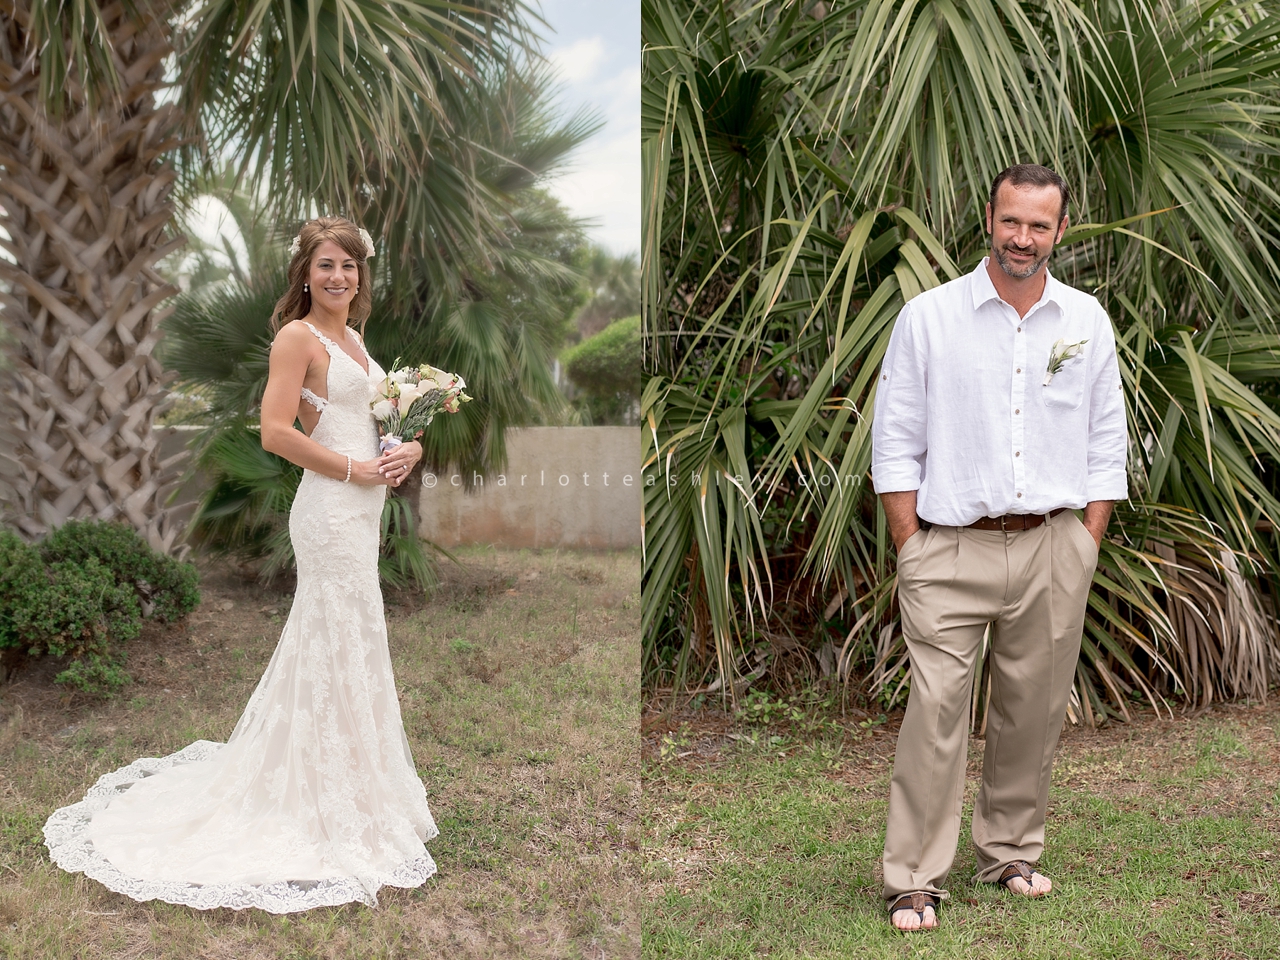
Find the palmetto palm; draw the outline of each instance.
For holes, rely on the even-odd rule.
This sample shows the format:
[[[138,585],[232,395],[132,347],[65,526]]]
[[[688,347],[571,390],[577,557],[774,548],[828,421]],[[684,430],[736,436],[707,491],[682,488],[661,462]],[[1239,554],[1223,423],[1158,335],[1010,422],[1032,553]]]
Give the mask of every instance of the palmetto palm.
[[[172,208],[167,199],[177,174],[171,162],[181,148],[233,151],[250,172],[269,184],[283,211],[301,214],[311,205],[362,215],[394,177],[404,184],[430,162],[403,145],[425,127],[446,122],[446,106],[476,96],[476,77],[522,51],[528,40],[520,0],[359,0],[287,2],[283,0],[207,0],[194,6],[158,0],[119,4],[82,0],[14,0],[0,7],[0,217],[11,262],[0,262],[4,318],[17,343],[11,398],[23,476],[7,512],[33,536],[73,516],[125,516],[157,547],[171,549],[178,531],[163,507],[177,466],[160,460],[150,427],[164,396],[162,371],[152,355],[164,314],[156,309],[174,291],[155,270],[156,262],[183,242],[171,229]],[[428,262],[466,249],[481,256],[488,246],[480,230],[422,237],[419,248]],[[471,188],[464,183],[460,204],[472,202]],[[474,215],[493,218],[488,207],[476,206]]]
[[[1264,692],[1280,663],[1280,645],[1262,610],[1257,576],[1275,570],[1271,530],[1280,517],[1274,470],[1280,447],[1275,391],[1280,345],[1271,314],[1280,286],[1271,247],[1277,222],[1275,108],[1280,76],[1274,4],[1149,7],[1143,0],[1025,5],[999,0],[842,0],[805,4],[644,0],[644,123],[645,501],[644,657],[650,686],[681,689],[713,673],[712,687],[730,692],[741,677],[829,663],[833,627],[840,670],[872,665],[872,690],[889,699],[907,675],[893,611],[894,584],[885,523],[867,483],[874,377],[900,306],[916,293],[972,268],[988,246],[979,226],[990,180],[1009,162],[1047,162],[1073,183],[1072,227],[1051,265],[1057,275],[1100,296],[1116,324],[1131,417],[1130,502],[1119,511],[1095,579],[1073,714],[1085,718],[1125,713],[1128,697],[1183,692],[1197,698]]]
[[[422,437],[428,467],[457,469],[467,482],[503,467],[506,428],[558,416],[563,400],[551,377],[551,359],[562,342],[578,296],[579,276],[570,266],[583,242],[579,225],[536,184],[555,170],[592,129],[584,117],[556,118],[551,111],[549,74],[538,64],[512,64],[510,69],[480,78],[486,89],[461,115],[449,115],[448,134],[439,126],[421,153],[438,165],[459,139],[481,149],[470,178],[484,214],[502,222],[501,239],[482,260],[467,245],[436,253],[438,267],[424,266],[421,256],[393,257],[399,269],[384,272],[374,258],[374,307],[364,335],[370,352],[384,363],[428,361],[464,375],[474,399],[456,416],[438,417]],[[250,270],[177,297],[162,346],[164,364],[186,386],[197,388],[209,406],[200,421],[207,428],[193,445],[197,467],[210,483],[193,519],[194,539],[214,548],[257,558],[265,575],[292,564],[286,513],[302,471],[260,448],[256,416],[266,381],[271,334],[265,321],[285,282],[285,241],[266,241],[249,231]],[[411,509],[419,491],[416,483],[389,496],[384,512],[383,575],[391,583],[429,585],[434,573],[417,540]],[[214,192],[245,226],[271,220],[268,207],[223,180]],[[433,177],[414,191],[415,204],[446,211],[462,180]],[[399,236],[416,239],[414,232],[397,225],[388,246]]]
[[[589,298],[579,311],[575,319],[578,334],[584,339],[599,332],[616,320],[636,316],[639,308],[639,286],[638,259],[634,253],[615,257],[602,247],[592,247],[584,253],[581,265]]]

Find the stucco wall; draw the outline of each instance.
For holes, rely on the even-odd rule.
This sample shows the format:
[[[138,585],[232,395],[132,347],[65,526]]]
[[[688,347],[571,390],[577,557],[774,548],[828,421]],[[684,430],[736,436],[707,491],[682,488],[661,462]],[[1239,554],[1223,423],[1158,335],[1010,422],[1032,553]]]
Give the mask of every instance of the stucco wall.
[[[641,489],[639,432],[637,427],[537,427],[509,431],[506,437],[510,463],[502,475],[489,477],[472,493],[465,492],[465,479],[459,475],[424,475],[420,503],[420,535],[446,547],[477,543],[514,547],[570,547],[615,548],[641,544],[640,517]]]

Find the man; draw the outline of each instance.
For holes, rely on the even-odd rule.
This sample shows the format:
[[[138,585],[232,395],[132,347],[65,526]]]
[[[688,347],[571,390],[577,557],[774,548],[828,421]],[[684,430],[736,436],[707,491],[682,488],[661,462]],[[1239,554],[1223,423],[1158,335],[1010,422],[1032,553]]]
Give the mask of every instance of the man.
[[[873,476],[898,554],[898,590],[903,630],[912,666],[911,691],[895,754],[884,855],[884,892],[893,925],[903,931],[933,927],[959,837],[973,670],[989,623],[991,629],[990,698],[982,782],[971,825],[980,881],[1003,884],[1010,892],[1035,897],[1049,893],[1052,882],[1031,867],[1041,855],[1051,766],[1073,681],[1091,578],[1114,500],[1126,498],[1126,418],[1112,327],[1098,300],[1051,278],[1045,263],[1068,225],[1066,184],[1056,173],[1039,165],[1016,165],[996,177],[985,212],[992,252],[972,273],[914,298],[901,310],[881,369],[873,428]]]

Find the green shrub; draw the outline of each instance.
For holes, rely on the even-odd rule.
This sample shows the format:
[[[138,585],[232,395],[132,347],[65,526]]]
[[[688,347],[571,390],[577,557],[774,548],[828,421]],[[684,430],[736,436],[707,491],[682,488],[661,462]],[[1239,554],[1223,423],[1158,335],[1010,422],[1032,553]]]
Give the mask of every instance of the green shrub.
[[[17,648],[32,656],[72,656],[72,663],[54,679],[89,693],[107,693],[128,682],[121,646],[139,635],[143,618],[173,621],[189,612],[200,602],[195,567],[153,552],[135,531],[123,524],[71,520],[37,547],[26,544],[11,531],[0,529],[0,648]]]
[[[76,656],[91,652],[105,652],[112,642],[125,642],[139,636],[141,616],[137,598],[129,587],[118,584],[111,570],[91,557],[80,563],[63,561],[50,564],[41,573],[41,581],[27,595],[33,602],[17,611],[19,628],[28,651],[31,655]]]
[[[640,394],[641,366],[640,317],[635,316],[615,321],[603,330],[567,351],[561,358],[570,379],[586,396],[588,403],[579,407],[595,423],[625,423]]]
[[[9,530],[0,528],[0,648],[17,648],[23,645],[24,628],[26,612],[40,607],[46,601],[47,583],[44,566],[38,551]]]
[[[93,653],[72,661],[68,668],[55,675],[55,682],[73,687],[85,693],[96,695],[106,695],[133,681],[122,668],[123,654],[118,658]]]
[[[128,586],[135,592],[144,615],[163,622],[173,622],[193,610],[199,604],[198,575],[192,564],[178,561],[152,550],[133,528],[122,523],[72,520],[55,530],[41,545],[41,554],[47,563],[66,562],[79,565],[93,558],[114,573],[117,584]]]

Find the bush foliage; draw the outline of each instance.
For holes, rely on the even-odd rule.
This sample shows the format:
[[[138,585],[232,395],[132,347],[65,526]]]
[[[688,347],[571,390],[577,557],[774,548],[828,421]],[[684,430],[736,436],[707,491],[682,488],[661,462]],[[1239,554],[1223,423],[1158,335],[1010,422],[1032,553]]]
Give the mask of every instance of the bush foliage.
[[[132,528],[120,523],[72,520],[37,546],[29,545],[9,530],[0,530],[0,647],[17,650],[31,656],[73,657],[70,666],[54,679],[90,693],[107,693],[129,681],[123,669],[124,645],[139,635],[143,618],[171,622],[190,612],[199,602],[196,568],[152,551]]]
[[[79,565],[96,561],[113,574],[117,584],[135,591],[143,616],[163,622],[172,622],[186,615],[199,603],[198,576],[193,564],[178,562],[151,549],[133,528],[122,523],[71,520],[60,527],[43,542],[40,552],[46,562]]]
[[[568,377],[588,398],[587,410],[593,423],[627,423],[631,409],[639,399],[641,342],[640,317],[636,315],[613,322],[601,331],[568,350],[562,357]]]

